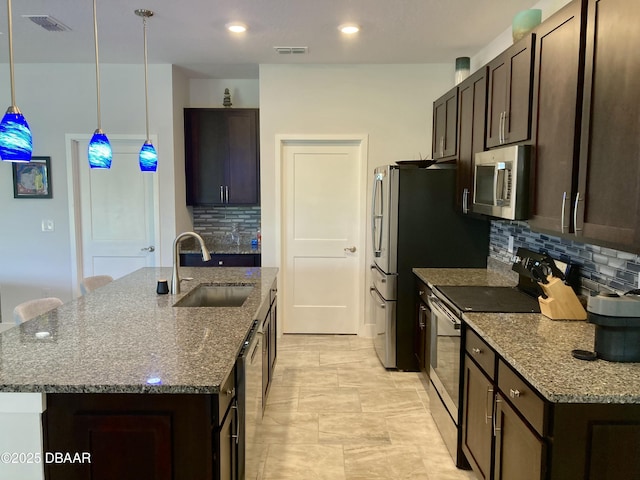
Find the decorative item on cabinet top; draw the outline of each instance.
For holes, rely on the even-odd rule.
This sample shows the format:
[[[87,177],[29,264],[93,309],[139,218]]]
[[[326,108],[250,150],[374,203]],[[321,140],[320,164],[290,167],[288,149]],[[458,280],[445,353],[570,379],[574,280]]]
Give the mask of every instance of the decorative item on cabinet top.
[[[455,61],[455,85],[457,85],[467,78],[470,73],[470,57],[458,57]]]
[[[231,107],[232,105],[230,92],[228,88],[225,88],[224,93],[223,106],[226,107]]]
[[[526,36],[532,29],[541,23],[542,13],[541,9],[529,9],[518,12],[513,18],[512,25],[512,30],[513,42],[515,43]]]

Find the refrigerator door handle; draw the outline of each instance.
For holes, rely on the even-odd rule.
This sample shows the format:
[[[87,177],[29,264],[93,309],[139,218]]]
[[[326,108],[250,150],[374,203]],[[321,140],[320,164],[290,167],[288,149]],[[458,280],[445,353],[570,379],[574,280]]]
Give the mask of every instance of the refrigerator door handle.
[[[373,192],[372,197],[372,213],[371,226],[372,242],[374,257],[378,257],[381,255],[381,251],[383,232],[383,217],[382,212],[378,213],[376,211],[376,203],[379,195],[383,196],[382,183],[382,178],[377,175],[374,178]],[[376,237],[376,226],[379,221],[379,234],[377,239]],[[382,207],[382,200],[381,205]]]

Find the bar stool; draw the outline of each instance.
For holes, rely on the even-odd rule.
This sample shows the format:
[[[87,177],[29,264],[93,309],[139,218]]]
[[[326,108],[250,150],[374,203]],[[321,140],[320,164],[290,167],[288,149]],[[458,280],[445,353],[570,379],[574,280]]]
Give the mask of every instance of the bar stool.
[[[38,299],[26,301],[16,306],[13,312],[15,323],[20,324],[47,312],[64,304],[59,298],[53,297],[47,297]]]
[[[80,284],[82,295],[86,295],[88,293],[113,281],[112,277],[108,275],[99,275],[87,277],[82,280]]]

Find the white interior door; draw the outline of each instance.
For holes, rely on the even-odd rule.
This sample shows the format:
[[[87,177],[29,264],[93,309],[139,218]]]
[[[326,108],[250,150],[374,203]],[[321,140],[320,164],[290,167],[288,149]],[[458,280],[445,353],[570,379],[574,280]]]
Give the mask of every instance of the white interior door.
[[[141,172],[138,165],[138,157],[141,141],[127,140],[111,139],[113,159],[111,168],[107,170],[89,168],[87,158],[87,140],[76,142],[78,166],[81,248],[82,276],[89,276],[106,274],[118,278],[146,266],[155,266],[157,257],[156,234],[156,204],[154,192],[157,174],[150,172]]]
[[[362,298],[364,242],[362,237],[364,176],[363,170],[367,163],[360,141],[346,142],[337,141],[311,142],[284,142],[282,151],[283,173],[283,227],[284,293],[285,313],[283,321],[283,333],[357,334],[362,316]]]

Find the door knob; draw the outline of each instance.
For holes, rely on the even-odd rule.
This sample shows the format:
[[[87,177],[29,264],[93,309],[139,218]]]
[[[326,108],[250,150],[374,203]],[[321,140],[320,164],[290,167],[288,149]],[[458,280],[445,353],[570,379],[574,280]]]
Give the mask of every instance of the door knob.
[[[350,247],[344,248],[344,251],[348,253],[354,253],[356,252],[356,248],[357,247],[354,246]]]
[[[150,247],[142,248],[141,247],[141,251],[153,252],[155,251],[155,247],[153,246],[148,246]]]

